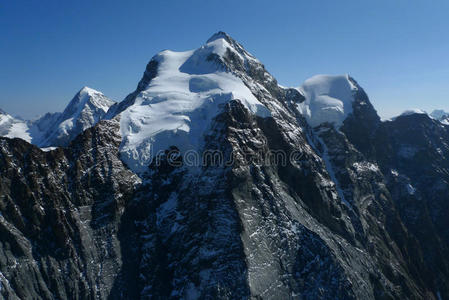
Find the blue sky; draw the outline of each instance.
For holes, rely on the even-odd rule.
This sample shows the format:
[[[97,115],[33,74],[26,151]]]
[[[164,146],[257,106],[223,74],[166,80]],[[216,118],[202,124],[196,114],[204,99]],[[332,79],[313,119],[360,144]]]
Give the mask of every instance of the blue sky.
[[[350,74],[364,87],[374,105],[382,117],[390,117],[408,108],[419,108],[430,111],[435,108],[449,109],[449,1],[400,0],[264,1],[217,1],[93,1],[25,1],[0,1],[0,108],[12,114],[30,118],[49,111],[61,111],[80,88],[86,85],[101,91],[115,101],[120,101],[135,88],[148,62],[154,54],[164,49],[183,50],[198,48],[216,31],[223,30],[243,44],[246,49],[258,58],[283,86],[298,86],[306,79],[316,74]]]

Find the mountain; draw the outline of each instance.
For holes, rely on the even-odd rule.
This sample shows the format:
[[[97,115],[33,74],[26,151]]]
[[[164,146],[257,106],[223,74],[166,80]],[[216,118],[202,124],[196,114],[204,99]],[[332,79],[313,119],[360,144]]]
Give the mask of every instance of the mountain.
[[[227,34],[219,31],[198,49],[184,52],[163,51],[151,59],[137,88],[121,102],[111,106],[101,121],[81,133],[66,147],[46,152],[20,139],[0,138],[0,294],[6,298],[83,299],[449,299],[449,223],[449,127],[425,114],[408,113],[389,121],[381,121],[363,88],[349,75],[317,75],[295,88],[281,87],[264,65]]]
[[[83,87],[70,102],[62,113],[48,113],[41,117],[34,120],[26,121],[13,118],[5,113],[0,115],[3,119],[0,129],[0,136],[4,136],[12,138],[17,137],[43,148],[50,147],[67,146],[78,134],[91,127],[101,120],[109,109],[115,102],[107,98],[100,92],[88,87]]]
[[[0,136],[3,136],[11,138],[17,137],[30,142],[32,138],[28,132],[28,125],[22,120],[13,117],[0,109]]]
[[[183,151],[194,150],[199,150],[203,143],[202,139],[213,119],[219,112],[221,106],[235,99],[239,99],[248,110],[259,116],[270,116],[269,110],[257,100],[248,87],[236,76],[227,70],[221,59],[229,50],[241,63],[246,64],[250,61],[258,63],[256,59],[242,49],[236,51],[225,36],[217,35],[209,39],[206,45],[194,51],[176,52],[166,50],[154,56],[148,65],[146,74],[138,87],[138,91],[132,94],[133,98],[127,98],[117,111],[109,116],[110,119],[119,114],[121,119],[121,134],[124,138],[121,151],[123,159],[135,172],[144,171],[155,154],[166,149],[171,145],[175,145]],[[143,83],[143,79],[149,82]]]
[[[449,125],[449,113],[444,111],[445,110],[435,110],[429,115],[433,118],[440,121],[441,122],[446,125]]]
[[[121,140],[113,133],[118,126],[117,122],[106,122],[86,130],[74,140],[69,147],[46,152],[20,139],[0,139],[0,202],[1,212],[0,217],[1,247],[0,278],[1,286],[0,293],[4,299],[69,299],[106,298],[113,286],[122,264],[120,260],[123,238],[118,232],[125,205],[133,192],[133,186],[140,180],[125,167],[116,152]]]
[[[100,92],[88,87],[83,87],[70,102],[63,112],[56,117],[54,115],[50,116],[46,115],[34,123],[38,128],[48,128],[41,136],[37,143],[40,147],[61,146],[67,146],[78,134],[94,125],[101,120],[108,110],[115,102],[106,97]]]

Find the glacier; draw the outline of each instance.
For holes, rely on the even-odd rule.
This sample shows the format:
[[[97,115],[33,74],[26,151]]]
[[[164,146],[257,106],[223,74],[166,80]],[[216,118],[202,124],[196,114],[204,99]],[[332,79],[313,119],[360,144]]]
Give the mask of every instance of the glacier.
[[[298,110],[303,114],[310,125],[314,127],[324,123],[332,123],[337,127],[341,126],[343,122],[352,111],[352,104],[354,100],[354,93],[357,89],[356,85],[351,81],[349,75],[316,75],[305,81],[298,90],[305,96],[306,100],[298,105]]]
[[[204,134],[207,130],[212,120],[221,110],[225,103],[237,99],[253,114],[263,118],[271,115],[269,110],[259,102],[249,89],[240,79],[226,69],[220,62],[220,58],[228,51],[236,52],[223,36],[216,36],[208,41],[205,45],[196,50],[177,52],[166,50],[161,52],[151,59],[157,63],[157,74],[137,96],[133,103],[120,113],[120,129],[123,140],[121,147],[122,158],[131,169],[138,173],[145,171],[153,158],[160,152],[174,145],[182,151],[199,150],[202,146]],[[238,54],[239,59],[244,59]]]

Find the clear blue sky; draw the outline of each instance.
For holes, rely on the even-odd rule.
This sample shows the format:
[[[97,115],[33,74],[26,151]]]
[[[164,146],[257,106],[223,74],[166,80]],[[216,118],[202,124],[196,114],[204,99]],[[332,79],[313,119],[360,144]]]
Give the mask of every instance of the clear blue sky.
[[[164,49],[187,50],[199,47],[216,31],[223,30],[243,44],[245,48],[261,60],[282,85],[299,86],[305,79],[316,74],[336,74],[349,73],[364,87],[381,116],[388,117],[409,108],[420,108],[426,110],[437,108],[449,109],[449,0],[397,0],[263,1],[220,1],[216,0],[200,1],[45,1],[4,0],[0,2],[0,107],[8,112],[28,118],[50,111],[61,111],[79,89],[86,85],[99,90],[117,102],[135,89],[147,63],[154,54]]]

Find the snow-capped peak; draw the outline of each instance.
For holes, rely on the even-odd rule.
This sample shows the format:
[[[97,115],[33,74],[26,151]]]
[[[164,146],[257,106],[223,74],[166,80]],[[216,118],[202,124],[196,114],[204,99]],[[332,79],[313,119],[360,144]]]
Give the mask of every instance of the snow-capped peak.
[[[234,54],[238,57],[240,61],[244,64],[249,60],[259,63],[261,63],[251,54],[239,43],[231,37],[231,36],[224,32],[221,31],[216,33],[213,36],[207,40],[206,44],[212,44],[219,45],[218,49],[222,50],[214,52],[223,57],[227,50],[231,51]]]
[[[75,137],[84,130],[91,127],[101,120],[108,110],[115,102],[106,97],[103,93],[85,86],[78,92],[65,109],[56,119],[51,121],[52,124],[47,124],[52,128],[49,128],[45,131],[37,144],[42,147],[57,146],[65,146]]]
[[[426,111],[419,109],[415,108],[413,109],[409,109],[404,111],[400,114],[397,116],[391,118],[390,120],[395,120],[400,117],[415,115],[415,114],[422,115],[428,115]]]
[[[86,86],[80,90],[70,102],[68,106],[64,110],[63,114],[67,115],[76,112],[80,113],[81,110],[85,108],[86,105],[90,105],[106,112],[112,104],[116,103],[104,96],[104,94],[100,92]]]
[[[255,115],[263,117],[270,116],[270,111],[258,101],[241,79],[233,74],[225,67],[224,58],[229,50],[242,60],[251,57],[241,46],[224,33],[217,33],[206,44],[195,50],[180,52],[166,50],[154,56],[152,60],[156,62],[157,68],[153,75],[139,91],[135,98],[131,101],[124,99],[126,106],[123,110],[118,110],[120,115],[121,133],[123,140],[121,147],[122,159],[136,172],[144,171],[155,154],[168,148],[173,145],[178,147],[182,151],[198,149],[202,146],[204,136],[214,117],[221,112],[223,104],[232,100],[238,100],[251,112]]]
[[[435,110],[429,115],[433,118],[438,120],[448,118],[449,116],[449,112],[447,112],[443,110],[439,109],[440,110]]]
[[[443,110],[434,110],[430,115],[430,117],[441,122],[442,123],[446,125],[449,125],[449,112],[447,112]]]
[[[0,136],[13,137],[21,138],[40,147],[65,146],[84,130],[94,125],[101,120],[108,110],[115,102],[109,99],[100,92],[88,87],[83,87],[70,102],[62,113],[48,113],[37,119],[29,121],[25,121],[14,118],[4,112],[0,112]]]
[[[28,131],[28,126],[26,122],[20,119],[13,117],[4,111],[0,109],[0,136],[4,136],[10,138],[20,138],[25,140],[29,142],[31,141],[31,137]]]
[[[337,127],[341,126],[343,122],[353,109],[352,104],[354,100],[354,94],[358,88],[350,78],[349,75],[316,75],[305,81],[298,90],[307,98],[304,102],[298,104],[298,109],[304,116],[310,125],[314,127],[324,123],[332,123]]]
[[[407,116],[415,114],[423,114],[427,115],[427,112],[424,111],[420,109],[408,109],[410,110],[406,110],[399,115],[402,116]]]
[[[98,94],[103,95],[103,93],[94,89],[91,88],[87,86],[84,86],[79,92],[79,94],[86,94],[90,96],[94,96],[92,95]]]
[[[206,43],[209,43],[214,41],[218,39],[223,39],[230,43],[233,39],[226,33],[222,31],[220,31],[214,34],[208,39]]]

